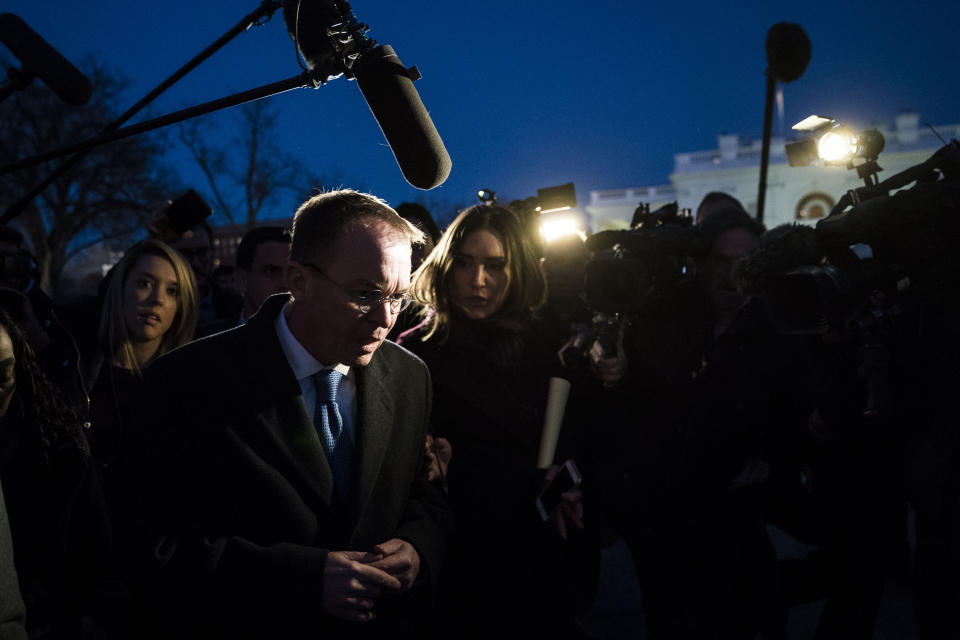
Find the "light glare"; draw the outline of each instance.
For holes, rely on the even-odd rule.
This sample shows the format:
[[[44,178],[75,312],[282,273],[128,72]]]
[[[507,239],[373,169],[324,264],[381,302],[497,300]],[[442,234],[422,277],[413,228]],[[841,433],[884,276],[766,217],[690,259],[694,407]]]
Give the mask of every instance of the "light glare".
[[[581,234],[582,232],[576,220],[571,217],[562,217],[549,220],[544,220],[541,224],[541,231],[546,242],[550,242],[560,237],[573,234]]]
[[[856,141],[850,133],[842,130],[835,130],[822,135],[817,144],[818,157],[827,162],[837,162],[846,159],[856,151]]]

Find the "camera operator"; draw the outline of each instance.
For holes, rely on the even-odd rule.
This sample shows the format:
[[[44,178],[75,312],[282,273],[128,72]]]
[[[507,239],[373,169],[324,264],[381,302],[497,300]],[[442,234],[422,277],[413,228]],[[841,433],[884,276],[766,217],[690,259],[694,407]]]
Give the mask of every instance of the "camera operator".
[[[689,513],[687,536],[694,583],[702,579],[702,623],[719,637],[752,638],[759,631],[765,638],[782,636],[785,620],[778,606],[775,554],[766,529],[766,502],[771,472],[776,470],[780,452],[809,412],[803,401],[805,359],[800,345],[782,338],[774,327],[764,302],[738,291],[731,278],[734,265],[755,246],[764,228],[740,209],[732,208],[714,212],[699,226],[708,250],[698,275],[708,303],[704,326],[703,366],[692,380],[690,405],[683,417],[683,454],[687,479],[684,491]]]
[[[771,466],[788,436],[810,411],[803,406],[802,372],[806,370],[802,349],[778,335],[763,301],[740,294],[731,282],[732,267],[757,241],[764,228],[747,214],[733,208],[713,213],[700,228],[697,287],[677,287],[645,302],[644,309],[623,326],[622,345],[615,358],[598,358],[594,368],[603,375],[626,369],[626,375],[609,391],[607,407],[608,449],[591,467],[600,471],[608,519],[630,546],[644,594],[644,604],[651,638],[724,638],[783,637],[785,617],[778,604],[775,557],[766,529],[765,506]]]
[[[821,335],[802,336],[809,354],[814,405],[806,429],[796,430],[789,447],[784,447],[770,505],[770,521],[797,539],[816,548],[800,558],[787,558],[779,563],[785,606],[826,599],[817,627],[817,638],[871,638],[883,594],[884,578],[890,575],[898,544],[904,544],[904,504],[902,484],[902,455],[894,442],[887,385],[890,372],[889,323],[875,321],[889,314],[889,300],[878,293],[847,320],[818,330]],[[798,332],[796,317],[803,318],[815,302],[797,294],[799,314],[783,308],[776,284],[797,267],[820,263],[815,232],[811,227],[784,225],[768,232],[738,271],[737,278],[743,288],[771,299],[777,324]]]
[[[699,227],[712,215],[717,212],[727,209],[735,209],[747,213],[740,201],[725,192],[713,191],[706,194],[699,204],[696,211],[695,224]]]
[[[545,344],[562,345],[559,353],[560,361],[570,369],[577,369],[581,364],[583,354],[589,347],[585,342],[589,339],[592,316],[583,299],[582,294],[586,265],[591,257],[582,237],[578,233],[571,233],[546,242],[540,268],[546,282],[546,300],[537,313],[544,335],[543,340]]]
[[[956,575],[960,570],[960,454],[960,437],[951,400],[957,384],[956,364],[960,357],[957,316],[960,311],[960,271],[955,244],[960,234],[960,144],[953,140],[925,161],[875,184],[849,192],[804,241],[794,229],[783,230],[777,244],[750,261],[754,279],[772,304],[779,325],[816,336],[811,342],[822,383],[809,432],[813,444],[806,453],[809,512],[806,522],[825,562],[806,564],[830,596],[820,622],[819,637],[869,638],[883,594],[883,580],[904,566],[904,492],[915,512],[916,538],[914,593],[918,637],[938,638],[955,629],[960,596]]]

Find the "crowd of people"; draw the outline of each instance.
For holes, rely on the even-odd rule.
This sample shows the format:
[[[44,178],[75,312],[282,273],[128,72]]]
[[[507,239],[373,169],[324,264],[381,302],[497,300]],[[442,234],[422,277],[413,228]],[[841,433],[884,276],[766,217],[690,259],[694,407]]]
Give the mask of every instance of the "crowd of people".
[[[770,236],[729,194],[711,193],[686,225],[696,233],[698,250],[683,279],[636,293],[644,302],[627,313],[607,314],[591,307],[583,286],[594,257],[581,236],[545,244],[528,213],[490,201],[467,208],[442,232],[421,205],[391,207],[375,196],[346,189],[315,195],[297,209],[292,230],[266,225],[246,232],[232,265],[215,265],[212,230],[205,219],[159,218],[103,279],[96,298],[59,307],[39,289],[22,234],[0,228],[0,250],[6,257],[0,292],[0,639],[15,638],[590,638],[581,616],[596,599],[603,547],[616,538],[627,542],[641,589],[648,636],[655,639],[786,639],[789,608],[802,602],[825,600],[816,638],[871,639],[886,585],[893,579],[912,588],[920,638],[947,638],[959,633],[951,615],[960,598],[953,569],[960,569],[960,488],[957,439],[948,411],[958,341],[943,340],[956,329],[931,311],[880,336],[836,327],[817,335],[785,335],[763,293],[742,284],[739,268]],[[543,432],[549,388],[557,377],[570,382],[558,443],[543,462]],[[583,477],[539,513],[535,504],[571,459]],[[803,558],[778,558],[773,527],[813,547]]]

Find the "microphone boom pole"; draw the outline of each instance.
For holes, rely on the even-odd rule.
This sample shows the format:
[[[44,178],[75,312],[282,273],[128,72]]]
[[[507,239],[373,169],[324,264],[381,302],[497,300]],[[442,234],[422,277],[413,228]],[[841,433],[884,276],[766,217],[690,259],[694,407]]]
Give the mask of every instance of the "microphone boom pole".
[[[764,212],[771,135],[773,107],[777,79],[768,69],[767,76],[764,117],[762,145],[760,167],[759,189],[757,203],[757,221],[762,223]]]
[[[0,176],[71,154],[81,157],[92,149],[102,145],[186,120],[198,116],[299,88],[312,88],[317,86],[312,72],[305,72],[291,78],[204,103],[123,128],[105,132],[81,142],[33,156],[0,167]]]
[[[759,187],[757,203],[757,220],[762,222],[764,212],[773,110],[773,104],[777,81],[789,84],[802,76],[810,60],[812,47],[808,37],[799,24],[781,22],[772,26],[767,33],[765,44],[768,66],[766,72],[767,79]]]
[[[259,7],[244,18],[200,53],[185,64],[116,119],[105,126],[101,133],[105,134],[119,129],[121,125],[132,117],[183,77],[241,33],[269,18],[282,6],[281,0],[263,0]],[[51,174],[32,190],[7,208],[0,219],[0,227],[21,213],[32,200],[51,184],[79,162],[97,144],[83,149],[57,167]],[[22,164],[18,162],[4,167],[1,175],[17,169],[5,169]],[[54,154],[42,162],[69,154]],[[33,162],[18,167],[32,166]]]

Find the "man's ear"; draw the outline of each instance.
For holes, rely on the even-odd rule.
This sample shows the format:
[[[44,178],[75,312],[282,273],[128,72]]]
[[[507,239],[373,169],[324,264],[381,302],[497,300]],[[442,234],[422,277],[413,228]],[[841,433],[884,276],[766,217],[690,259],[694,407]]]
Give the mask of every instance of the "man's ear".
[[[302,298],[309,281],[309,277],[304,267],[294,260],[290,260],[287,266],[286,275],[287,286],[294,298]]]

